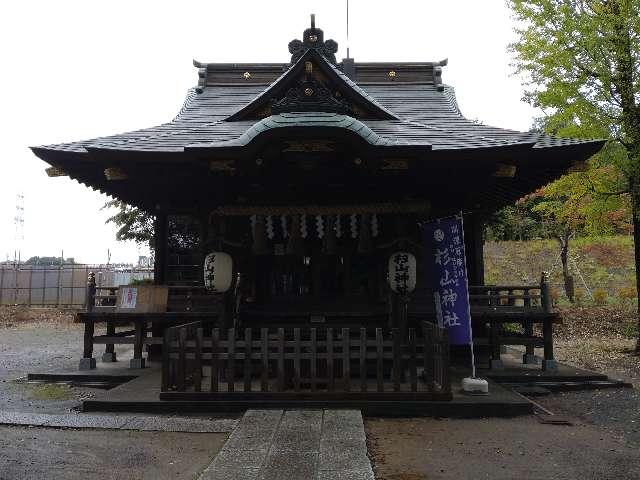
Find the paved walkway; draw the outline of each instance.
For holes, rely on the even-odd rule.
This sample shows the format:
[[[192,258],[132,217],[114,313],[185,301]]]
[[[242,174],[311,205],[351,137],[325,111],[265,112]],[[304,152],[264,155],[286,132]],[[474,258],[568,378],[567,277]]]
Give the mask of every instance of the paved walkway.
[[[373,480],[374,476],[367,453],[365,432],[361,412],[356,410],[248,410],[221,451],[201,475],[200,480],[281,480]]]
[[[114,415],[72,414],[47,414],[0,411],[0,425],[12,425],[63,428],[83,428],[173,432],[198,433],[227,433],[233,431],[239,421],[235,419],[216,419],[197,417],[185,417]]]

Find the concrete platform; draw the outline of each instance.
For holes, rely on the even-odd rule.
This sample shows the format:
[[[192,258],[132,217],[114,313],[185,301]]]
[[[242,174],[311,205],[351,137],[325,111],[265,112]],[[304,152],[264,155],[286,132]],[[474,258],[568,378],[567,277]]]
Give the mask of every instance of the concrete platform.
[[[251,408],[265,409],[300,408],[353,408],[361,410],[363,415],[372,416],[422,416],[467,418],[490,417],[508,417],[531,414],[533,410],[532,404],[520,395],[490,380],[490,396],[468,396],[459,389],[463,373],[453,372],[453,401],[411,401],[403,402],[346,400],[330,403],[326,401],[309,402],[305,401],[303,405],[290,402],[257,400],[252,402],[212,401],[159,401],[160,387],[160,369],[148,369],[149,371],[133,380],[103,393],[97,397],[83,402],[82,407],[83,412],[135,412],[158,413],[212,413],[222,415],[232,412],[242,412]]]
[[[510,417],[533,413],[533,406],[526,398],[512,390],[513,384],[537,384],[546,386],[554,382],[597,381],[607,380],[606,375],[561,365],[556,372],[544,371],[534,365],[523,365],[516,354],[503,354],[504,370],[479,370],[479,375],[489,380],[489,396],[472,396],[462,393],[460,384],[461,379],[470,373],[465,369],[451,368],[453,400],[449,401],[411,401],[367,400],[349,399],[347,395],[339,401],[317,400],[301,402],[257,399],[246,401],[219,400],[205,401],[160,400],[160,363],[148,362],[148,368],[136,370],[128,369],[128,362],[101,363],[91,374],[74,370],[32,374],[30,378],[70,381],[86,381],[130,378],[126,382],[108,390],[99,392],[95,397],[82,402],[82,412],[126,412],[187,414],[200,413],[223,415],[235,412],[240,413],[252,408],[262,409],[303,408],[319,409],[332,408],[345,408],[360,409],[365,416],[421,416],[463,418],[494,417]]]

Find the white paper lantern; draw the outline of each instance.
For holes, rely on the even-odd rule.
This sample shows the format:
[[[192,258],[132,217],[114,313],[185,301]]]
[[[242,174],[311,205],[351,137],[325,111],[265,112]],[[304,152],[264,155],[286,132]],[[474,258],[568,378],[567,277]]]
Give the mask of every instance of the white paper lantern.
[[[388,279],[390,287],[393,292],[403,294],[410,293],[415,289],[416,283],[416,271],[417,263],[414,255],[407,252],[395,252],[390,256],[388,264]]]
[[[233,277],[233,263],[232,258],[229,254],[222,252],[212,252],[206,256],[204,263],[204,284],[206,288],[216,292],[222,293],[228,291],[232,285]]]

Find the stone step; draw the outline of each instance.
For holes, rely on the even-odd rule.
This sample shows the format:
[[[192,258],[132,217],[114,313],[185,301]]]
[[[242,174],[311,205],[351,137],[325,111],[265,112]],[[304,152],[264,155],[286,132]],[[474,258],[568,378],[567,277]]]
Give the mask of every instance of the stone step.
[[[367,455],[366,440],[361,412],[357,410],[248,410],[245,414],[221,451],[201,475],[200,480],[249,479],[272,480],[314,479],[323,480],[333,479],[374,480],[374,475]]]

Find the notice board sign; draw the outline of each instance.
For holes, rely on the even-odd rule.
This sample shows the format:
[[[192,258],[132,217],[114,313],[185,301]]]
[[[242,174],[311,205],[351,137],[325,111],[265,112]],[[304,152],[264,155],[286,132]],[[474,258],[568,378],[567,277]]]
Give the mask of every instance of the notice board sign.
[[[132,286],[124,285],[119,287],[116,305],[116,311],[127,313],[151,313],[166,312],[168,297],[168,287],[164,286],[150,285],[142,285]]]
[[[137,301],[137,287],[122,287],[122,292],[119,305],[119,308],[124,309],[135,309]]]

